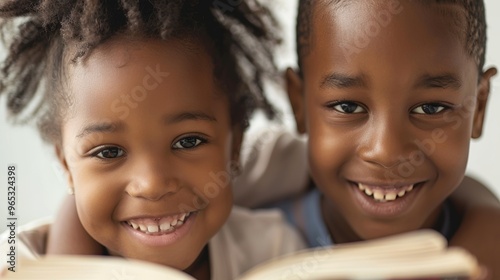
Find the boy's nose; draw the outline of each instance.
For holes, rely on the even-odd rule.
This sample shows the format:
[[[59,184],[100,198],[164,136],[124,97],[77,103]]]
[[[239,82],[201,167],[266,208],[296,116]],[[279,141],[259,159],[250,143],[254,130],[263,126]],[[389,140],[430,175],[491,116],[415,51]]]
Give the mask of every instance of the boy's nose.
[[[129,184],[126,189],[126,191],[130,196],[155,201],[159,200],[166,195],[174,194],[178,192],[180,188],[180,181],[175,175],[175,171],[168,167],[168,165],[165,159],[146,159],[135,163],[130,175],[131,179]]]
[[[386,168],[393,168],[401,163],[409,161],[412,153],[416,150],[413,137],[409,128],[409,124],[405,124],[403,119],[389,116],[385,118],[372,121],[365,129],[360,145],[358,147],[358,155],[366,162]]]

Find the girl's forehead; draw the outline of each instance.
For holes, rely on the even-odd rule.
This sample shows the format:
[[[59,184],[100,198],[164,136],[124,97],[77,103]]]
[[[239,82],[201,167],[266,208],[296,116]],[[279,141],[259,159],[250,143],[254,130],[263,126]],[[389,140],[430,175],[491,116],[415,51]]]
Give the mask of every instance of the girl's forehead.
[[[197,102],[193,100],[202,98],[219,99],[220,95],[214,80],[213,67],[211,58],[204,52],[195,53],[190,50],[182,50],[182,44],[172,41],[147,40],[139,42],[115,40],[95,49],[85,60],[73,64],[68,72],[68,86],[78,110],[90,111],[86,108],[96,108],[94,103],[98,100],[105,100],[109,103],[106,108],[113,108],[123,104],[135,110],[136,107],[154,105],[156,101],[170,103],[164,105],[165,109],[175,102],[182,102],[184,107]],[[150,100],[157,100],[150,104]],[[178,95],[179,98],[171,98]]]

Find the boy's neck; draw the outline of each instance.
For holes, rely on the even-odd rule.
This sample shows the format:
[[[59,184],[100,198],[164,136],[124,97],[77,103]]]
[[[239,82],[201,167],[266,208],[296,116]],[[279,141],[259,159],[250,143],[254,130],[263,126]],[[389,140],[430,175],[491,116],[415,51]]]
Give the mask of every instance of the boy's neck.
[[[325,223],[333,244],[338,244],[351,242],[362,241],[362,240],[352,229],[347,222],[342,216],[340,212],[337,208],[333,203],[329,203],[325,197],[321,193],[320,206],[322,218]]]
[[[197,259],[184,271],[196,279],[201,280],[210,280],[211,278],[210,261],[208,243],[203,249]]]
[[[355,233],[355,232],[334,204],[330,202],[321,194],[320,205],[322,218],[330,235],[333,244],[337,244],[361,241],[365,240]],[[442,206],[440,206],[432,213],[423,225],[422,228],[428,228],[433,229],[439,232],[442,227],[444,221],[442,215]]]

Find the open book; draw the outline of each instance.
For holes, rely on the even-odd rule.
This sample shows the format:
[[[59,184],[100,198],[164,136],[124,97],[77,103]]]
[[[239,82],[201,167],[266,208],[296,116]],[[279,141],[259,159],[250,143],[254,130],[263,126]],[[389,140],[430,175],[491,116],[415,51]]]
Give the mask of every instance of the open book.
[[[251,270],[238,280],[321,279],[475,279],[479,276],[479,268],[475,258],[462,249],[446,247],[446,241],[439,234],[429,230],[424,230],[375,240],[302,251],[267,262]],[[34,260],[22,260],[16,272],[3,271],[2,279],[31,279],[46,280],[68,279],[75,280],[83,279],[112,280],[165,279],[194,279],[185,273],[166,267],[139,261],[108,257],[68,256],[52,256]]]
[[[374,240],[307,250],[299,252],[270,261],[254,268],[241,277],[241,280],[280,279],[374,279],[417,279],[421,280],[430,279],[434,280],[443,279],[457,280],[468,279],[479,279],[481,271],[476,258],[463,249],[459,248],[448,248],[445,238],[433,230],[422,230],[413,232]]]
[[[0,279],[21,279],[26,280],[30,279],[43,280],[131,280],[156,279],[192,280],[195,279],[181,271],[161,265],[135,260],[129,260],[117,257],[99,256],[48,256],[35,260],[21,260],[15,272],[7,271],[0,273]]]

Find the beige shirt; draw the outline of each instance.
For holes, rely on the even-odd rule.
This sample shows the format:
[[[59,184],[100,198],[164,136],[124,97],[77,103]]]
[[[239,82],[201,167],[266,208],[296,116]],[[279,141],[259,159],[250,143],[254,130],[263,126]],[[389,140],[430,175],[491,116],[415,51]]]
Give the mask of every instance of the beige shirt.
[[[254,133],[246,134],[242,150],[242,172],[235,180],[233,184],[234,204],[241,206],[254,208],[278,201],[288,197],[303,193],[307,186],[309,178],[308,161],[306,139],[288,131],[280,127],[270,127],[264,130],[259,130]]]
[[[278,256],[296,251],[305,247],[303,242],[295,231],[290,228],[279,211],[275,210],[266,210],[252,211],[238,207],[233,207],[231,215],[219,232],[209,241],[209,246],[212,276],[212,280],[232,280],[257,264]],[[35,221],[20,228],[16,236],[17,258],[17,270],[22,264],[22,258],[35,259],[46,253],[46,240],[51,223],[51,219],[44,219]],[[0,254],[5,257],[9,249],[8,238],[9,232],[4,232],[0,237]],[[0,271],[6,269],[7,263],[3,261],[0,265]]]

